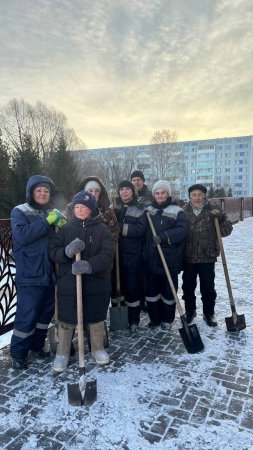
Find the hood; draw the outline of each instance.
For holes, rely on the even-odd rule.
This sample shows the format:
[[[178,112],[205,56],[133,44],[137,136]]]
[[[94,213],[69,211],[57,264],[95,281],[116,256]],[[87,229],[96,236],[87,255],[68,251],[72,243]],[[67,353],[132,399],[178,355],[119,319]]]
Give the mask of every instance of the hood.
[[[28,181],[26,187],[26,200],[30,205],[32,201],[32,191],[34,186],[39,183],[45,182],[49,184],[51,188],[50,201],[51,202],[53,198],[56,194],[56,187],[52,180],[49,177],[40,175],[33,175],[35,176],[31,176]]]
[[[95,176],[90,176],[82,180],[79,186],[79,190],[83,190],[85,185],[90,181],[96,181],[101,187],[101,192],[100,197],[97,203],[97,207],[103,211],[104,210],[108,209],[110,205],[110,201],[105,187],[103,183],[99,177]]]

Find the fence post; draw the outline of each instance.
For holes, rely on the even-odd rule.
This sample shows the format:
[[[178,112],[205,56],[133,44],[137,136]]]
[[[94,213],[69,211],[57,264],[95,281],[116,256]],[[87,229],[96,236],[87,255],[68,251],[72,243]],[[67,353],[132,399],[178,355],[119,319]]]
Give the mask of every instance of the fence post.
[[[242,221],[244,220],[244,199],[242,196],[240,199],[240,207],[239,216],[239,220]]]

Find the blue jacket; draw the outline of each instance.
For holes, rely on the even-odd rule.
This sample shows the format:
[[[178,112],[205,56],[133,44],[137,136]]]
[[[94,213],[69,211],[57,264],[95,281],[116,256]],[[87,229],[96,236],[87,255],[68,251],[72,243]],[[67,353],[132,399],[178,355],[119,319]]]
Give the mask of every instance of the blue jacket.
[[[11,212],[12,239],[13,243],[13,253],[16,266],[16,284],[21,285],[48,286],[52,279],[52,265],[49,256],[49,236],[54,232],[54,227],[48,225],[46,218],[52,208],[50,207],[56,193],[55,186],[53,182],[50,178],[45,176],[36,175],[31,177],[28,181],[26,189],[26,196],[27,202],[17,206]],[[32,189],[36,184],[42,182],[49,183],[51,189],[50,202],[45,209],[39,209],[33,206],[32,201]]]
[[[170,197],[164,205],[157,205],[155,201],[146,209],[150,214],[152,220],[157,234],[161,239],[161,247],[167,264],[169,269],[179,273],[182,268],[184,248],[188,229],[188,225],[185,213],[180,207],[172,203]],[[162,263],[157,247],[153,243],[153,236],[149,225],[147,225],[146,238],[144,252],[144,259],[151,272],[156,274],[165,275]]]

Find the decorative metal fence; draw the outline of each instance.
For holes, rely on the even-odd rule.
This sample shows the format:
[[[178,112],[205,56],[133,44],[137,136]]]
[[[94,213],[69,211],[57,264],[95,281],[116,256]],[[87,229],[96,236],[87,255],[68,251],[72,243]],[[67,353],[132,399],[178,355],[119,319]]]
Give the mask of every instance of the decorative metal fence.
[[[15,275],[15,264],[12,257],[12,252],[11,229],[10,219],[0,219],[0,336],[13,328],[13,324],[16,308],[16,298]],[[253,197],[247,197],[243,198],[239,197],[227,197],[225,198],[211,199],[221,206],[222,210],[224,210],[233,224],[243,220],[248,217],[253,216]]]

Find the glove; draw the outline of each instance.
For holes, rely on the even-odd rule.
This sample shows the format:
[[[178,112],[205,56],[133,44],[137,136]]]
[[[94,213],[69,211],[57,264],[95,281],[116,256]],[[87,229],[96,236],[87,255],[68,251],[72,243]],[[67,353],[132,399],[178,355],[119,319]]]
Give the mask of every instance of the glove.
[[[78,238],[77,238],[71,242],[67,245],[65,249],[65,253],[67,257],[72,258],[76,255],[75,254],[80,252],[84,250],[85,249],[85,245],[84,241],[83,241]]]
[[[77,261],[72,264],[72,273],[73,275],[90,274],[92,273],[92,269],[91,265],[88,261],[82,260],[81,261]]]
[[[67,223],[67,220],[64,218],[62,218],[58,220],[54,223],[54,226],[60,228]]]
[[[66,221],[66,217],[61,212],[56,209],[53,209],[46,218],[47,221],[49,225],[50,225],[54,224],[61,219],[65,219]]]
[[[161,244],[161,237],[159,235],[155,235],[154,237],[153,235],[153,245],[154,247],[158,245],[159,244]]]
[[[210,211],[210,216],[213,218],[218,218],[218,221],[221,222],[224,220],[225,220],[225,215],[221,210],[217,209],[214,209]]]

